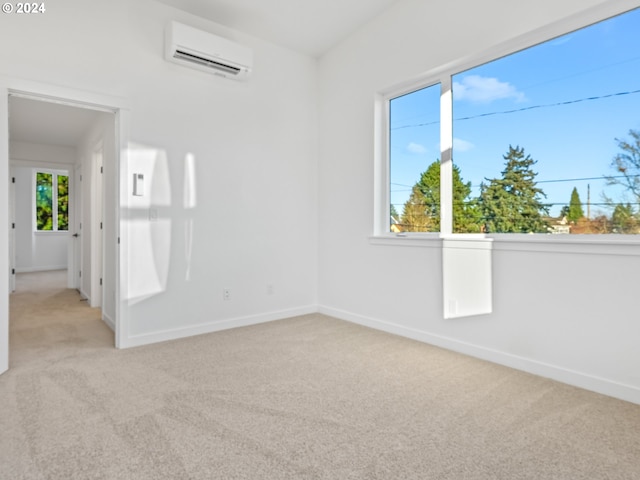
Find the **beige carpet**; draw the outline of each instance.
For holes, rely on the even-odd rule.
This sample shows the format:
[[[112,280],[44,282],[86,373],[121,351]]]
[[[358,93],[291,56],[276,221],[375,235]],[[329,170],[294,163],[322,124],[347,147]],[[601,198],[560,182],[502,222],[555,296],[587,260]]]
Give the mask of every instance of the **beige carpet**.
[[[19,278],[19,292],[11,297],[11,370],[0,377],[0,479],[523,479],[640,479],[640,406],[610,398],[316,314],[124,351],[114,350],[112,333],[73,291],[51,285],[56,273],[48,279],[30,273]]]

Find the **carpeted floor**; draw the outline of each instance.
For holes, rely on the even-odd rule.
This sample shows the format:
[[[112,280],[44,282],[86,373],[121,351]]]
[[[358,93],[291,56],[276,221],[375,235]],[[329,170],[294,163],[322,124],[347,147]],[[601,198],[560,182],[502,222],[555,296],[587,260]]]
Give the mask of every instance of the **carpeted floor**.
[[[122,351],[113,349],[113,334],[75,292],[64,289],[64,281],[56,283],[56,273],[20,275],[17,293],[11,296],[11,370],[0,377],[0,479],[452,479],[590,479],[640,479],[640,406],[635,405],[320,315],[311,315]]]

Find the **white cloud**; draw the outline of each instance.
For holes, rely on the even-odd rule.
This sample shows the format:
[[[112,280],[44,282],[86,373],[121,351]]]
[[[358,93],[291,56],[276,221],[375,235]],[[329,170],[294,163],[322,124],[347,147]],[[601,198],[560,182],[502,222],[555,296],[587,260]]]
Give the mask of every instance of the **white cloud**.
[[[416,154],[423,154],[427,153],[427,148],[422,145],[417,143],[411,142],[406,147],[409,152]]]
[[[453,147],[454,151],[461,152],[465,152],[475,148],[474,144],[468,141],[461,139],[457,138],[453,138]]]
[[[500,82],[497,78],[489,77],[484,77],[477,75],[470,75],[463,78],[461,82],[454,82],[453,86],[454,100],[468,100],[474,103],[490,103],[493,101],[501,99],[513,99],[517,102],[521,102],[526,101],[526,96],[515,87],[508,82]]]
[[[570,35],[566,35],[564,36],[559,38],[551,42],[550,45],[555,46],[559,46],[569,42],[574,38]]]

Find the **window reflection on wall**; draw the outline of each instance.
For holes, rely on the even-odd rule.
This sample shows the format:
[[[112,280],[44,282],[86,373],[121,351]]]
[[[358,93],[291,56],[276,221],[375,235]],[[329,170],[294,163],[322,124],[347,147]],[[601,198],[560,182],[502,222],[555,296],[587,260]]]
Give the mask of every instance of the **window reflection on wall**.
[[[167,155],[164,150],[139,144],[130,144],[128,150],[129,171],[142,174],[145,181],[144,196],[133,196],[133,176],[129,175],[131,184],[127,186],[129,205],[126,217],[129,241],[126,257],[129,275],[126,298],[130,303],[135,303],[166,290],[171,254],[171,232],[172,224],[170,216],[171,198],[171,186]]]

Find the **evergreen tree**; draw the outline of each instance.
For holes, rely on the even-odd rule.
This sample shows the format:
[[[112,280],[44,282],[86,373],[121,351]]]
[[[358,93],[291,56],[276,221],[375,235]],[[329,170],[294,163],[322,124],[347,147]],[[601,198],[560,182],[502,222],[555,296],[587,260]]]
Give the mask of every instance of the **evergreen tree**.
[[[37,230],[53,230],[53,194],[52,190],[53,174],[41,172],[37,172],[36,179],[36,210]]]
[[[60,231],[64,231],[68,230],[69,213],[68,209],[69,177],[65,175],[58,175],[57,178],[58,182],[57,189],[57,205],[58,209],[57,222],[57,229]]]
[[[420,179],[413,187],[411,196],[404,206],[401,222],[406,231],[427,232],[440,232],[440,161],[435,161],[421,175]],[[471,182],[464,183],[460,175],[459,167],[453,165],[453,219],[455,232],[476,232],[480,230],[479,218],[476,202],[468,198],[471,191]]]
[[[625,234],[637,233],[638,229],[638,221],[631,205],[629,203],[616,205],[612,215],[612,225],[614,233],[627,233]]]
[[[543,216],[548,214],[548,206],[542,203],[541,197],[546,197],[542,189],[536,186],[535,177],[537,173],[532,170],[532,166],[536,163],[529,155],[525,155],[523,148],[509,146],[509,151],[502,157],[506,160],[505,168],[502,172],[502,178],[496,179],[487,179],[489,183],[481,185],[480,208],[484,222],[486,231],[493,233],[531,233],[535,232],[546,233],[548,226]]]
[[[568,220],[575,223],[581,218],[584,217],[584,213],[578,192],[575,186],[571,194],[570,202],[567,215],[566,215]]]
[[[470,199],[471,189],[471,182],[464,182],[461,177],[459,167],[453,164],[453,233],[480,233],[482,226],[482,220],[478,206],[478,202],[477,198]]]
[[[423,194],[417,184],[413,188],[409,199],[404,205],[401,224],[403,230],[409,232],[437,232],[439,228],[439,218],[434,218],[429,212],[433,209],[427,205]]]
[[[399,220],[398,214],[394,204],[391,204],[390,207],[390,216],[396,219],[397,220]]]
[[[569,205],[564,205],[561,209],[560,213],[560,217],[568,217],[569,215]]]

